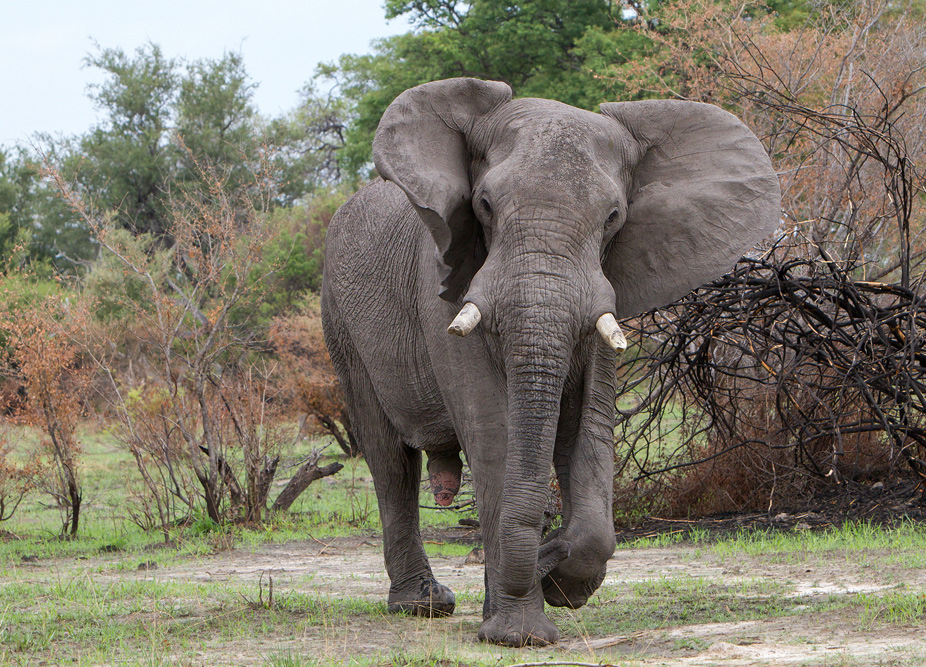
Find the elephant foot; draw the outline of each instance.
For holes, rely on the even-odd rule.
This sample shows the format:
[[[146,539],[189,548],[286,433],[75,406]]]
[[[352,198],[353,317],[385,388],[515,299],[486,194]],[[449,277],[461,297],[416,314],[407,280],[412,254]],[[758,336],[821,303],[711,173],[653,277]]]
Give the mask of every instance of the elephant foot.
[[[448,454],[440,453],[429,453],[427,467],[429,475],[429,484],[437,505],[444,507],[451,505],[455,496],[459,492],[461,484],[462,464],[457,453]]]
[[[538,572],[545,601],[552,606],[576,609],[585,605],[588,600],[601,585],[606,575],[606,559],[613,551],[613,546],[605,544],[592,551],[596,558],[589,558],[587,553],[583,555],[581,547],[576,549],[570,542],[564,542],[559,529],[548,534],[546,543],[541,545]],[[562,543],[569,547],[565,558],[556,559],[557,555],[563,552]],[[548,564],[546,568],[539,567],[544,563]]]
[[[520,648],[528,645],[537,647],[557,643],[559,636],[559,631],[543,612],[524,613],[519,608],[516,613],[497,612],[488,619],[484,621],[479,630],[478,637],[480,641],[489,642],[505,646]]]
[[[577,609],[585,605],[590,597],[598,588],[604,580],[605,573],[603,570],[600,575],[586,581],[571,581],[557,577],[555,571],[541,580],[544,598],[547,604],[556,607],[566,607],[572,609]]]
[[[449,588],[433,580],[425,580],[417,587],[412,587],[394,591],[390,590],[388,601],[388,612],[393,613],[406,613],[419,616],[432,617],[451,616],[455,609],[455,596]]]

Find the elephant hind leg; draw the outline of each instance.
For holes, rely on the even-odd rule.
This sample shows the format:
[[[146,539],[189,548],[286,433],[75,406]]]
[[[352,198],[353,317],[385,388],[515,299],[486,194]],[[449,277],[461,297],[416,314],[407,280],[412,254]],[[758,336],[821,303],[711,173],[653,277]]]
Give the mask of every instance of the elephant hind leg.
[[[339,346],[336,364],[349,409],[352,425],[373,478],[383,529],[384,555],[386,568],[391,582],[388,600],[388,611],[427,616],[445,616],[454,613],[455,597],[451,590],[435,580],[423,547],[419,525],[419,491],[421,479],[421,453],[403,443],[399,433],[388,418],[377,397],[370,379],[357,354],[349,344]]]

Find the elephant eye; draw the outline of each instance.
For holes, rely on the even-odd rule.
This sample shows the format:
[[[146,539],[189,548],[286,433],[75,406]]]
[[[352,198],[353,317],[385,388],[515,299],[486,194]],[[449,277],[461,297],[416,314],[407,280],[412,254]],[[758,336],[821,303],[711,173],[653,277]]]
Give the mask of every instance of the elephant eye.
[[[493,212],[491,206],[485,197],[480,200],[480,205],[486,216],[491,218]]]
[[[610,225],[614,223],[617,218],[619,214],[619,209],[613,209],[606,220],[606,224]]]

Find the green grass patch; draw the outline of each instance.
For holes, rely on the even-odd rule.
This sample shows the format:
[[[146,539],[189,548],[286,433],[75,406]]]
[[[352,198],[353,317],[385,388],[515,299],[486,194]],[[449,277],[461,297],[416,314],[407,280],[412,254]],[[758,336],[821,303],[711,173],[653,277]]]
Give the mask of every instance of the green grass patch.
[[[87,658],[119,655],[124,651],[143,648],[153,642],[186,648],[198,646],[204,639],[233,641],[262,636],[290,635],[294,627],[325,627],[344,624],[352,618],[383,619],[386,614],[386,603],[349,598],[344,599],[310,595],[294,591],[278,593],[271,599],[267,593],[248,586],[220,583],[199,583],[147,580],[104,582],[87,573],[72,579],[53,582],[10,582],[0,587],[0,646],[14,654],[37,654],[48,651],[65,656],[72,647],[82,647]]]
[[[712,623],[772,618],[807,611],[809,606],[807,600],[785,597],[790,587],[776,582],[759,579],[743,583],[727,584],[711,578],[683,577],[645,580],[634,584],[627,589],[603,588],[580,613],[561,610],[555,612],[557,623],[568,637],[613,633],[620,634],[691,624]],[[812,606],[818,611],[831,608],[840,602],[835,599],[815,599]]]
[[[926,527],[909,521],[905,521],[893,526],[887,527],[865,522],[846,522],[841,525],[820,531],[809,530],[793,531],[741,531],[729,537],[722,537],[710,545],[711,552],[721,556],[736,556],[743,555],[769,557],[794,557],[803,559],[809,554],[826,556],[831,563],[835,555],[855,559],[857,554],[865,552],[883,554],[887,563],[918,567],[926,566]]]
[[[880,595],[865,593],[858,594],[857,599],[862,608],[862,621],[869,626],[879,623],[884,623],[898,625],[908,625],[921,627],[926,619],[926,591],[908,592],[895,591]]]
[[[438,542],[425,540],[424,547],[426,554],[430,557],[464,557],[471,553],[473,549],[472,545],[461,544],[449,542]]]

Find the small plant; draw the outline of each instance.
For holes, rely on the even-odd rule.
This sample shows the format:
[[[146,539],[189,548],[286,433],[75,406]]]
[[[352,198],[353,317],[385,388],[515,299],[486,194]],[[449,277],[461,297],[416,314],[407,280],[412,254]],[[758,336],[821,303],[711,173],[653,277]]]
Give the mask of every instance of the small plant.
[[[39,428],[44,434],[36,456],[43,462],[43,474],[34,477],[37,486],[53,498],[61,514],[63,534],[75,536],[78,531],[82,498],[79,471],[81,447],[76,435],[78,420],[84,410],[83,400],[91,378],[80,357],[77,339],[86,322],[86,314],[66,296],[53,294],[23,307],[9,310],[0,327],[6,340],[2,366],[3,372],[18,382],[26,398],[24,408],[17,414],[16,421]]]

